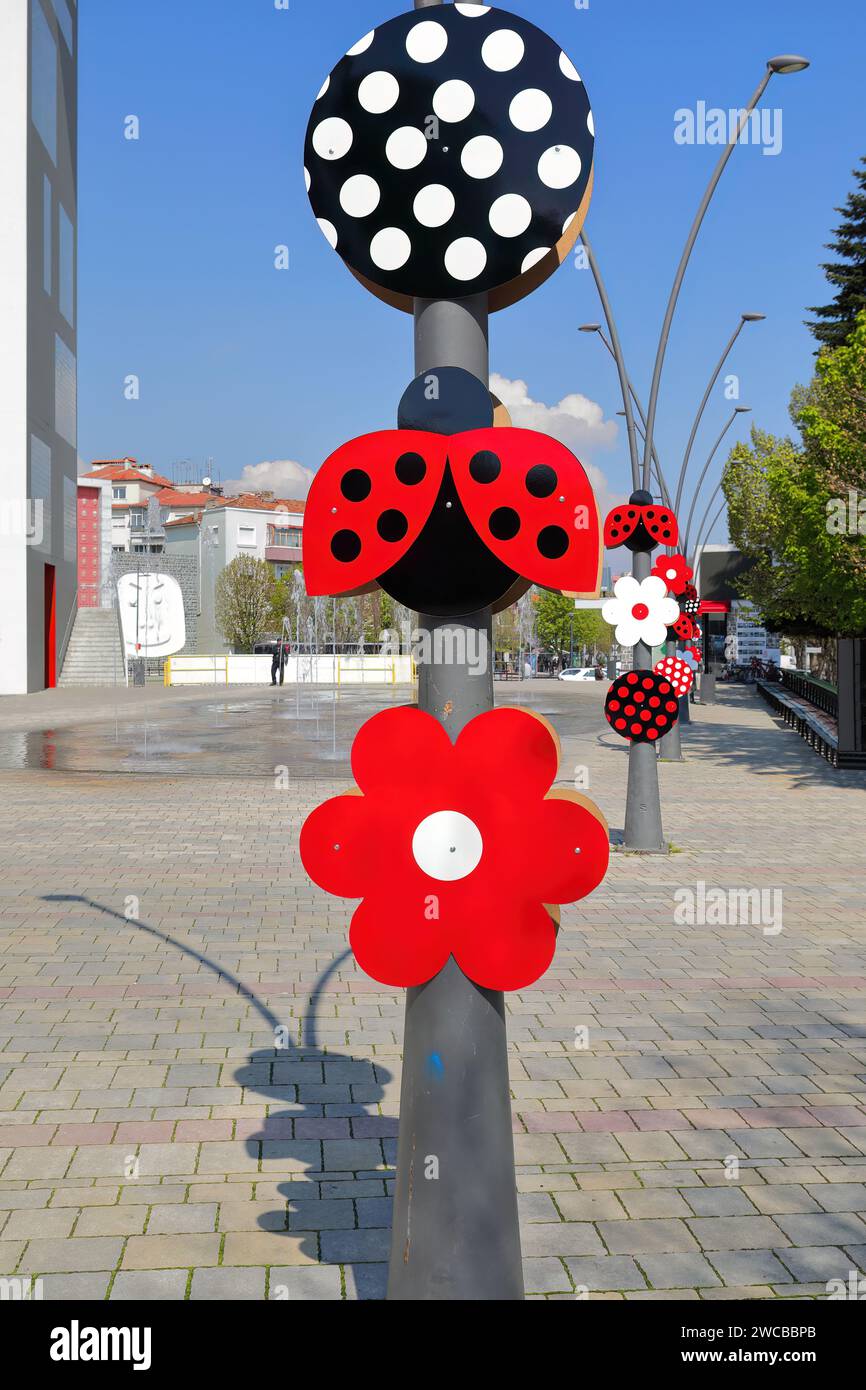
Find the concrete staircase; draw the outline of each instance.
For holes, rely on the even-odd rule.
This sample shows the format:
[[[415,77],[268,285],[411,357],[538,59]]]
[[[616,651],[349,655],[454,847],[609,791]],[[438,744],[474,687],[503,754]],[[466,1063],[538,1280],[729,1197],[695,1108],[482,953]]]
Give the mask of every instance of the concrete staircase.
[[[112,609],[81,608],[77,611],[58,684],[62,686],[109,686],[124,683],[124,664],[119,633],[117,613]]]

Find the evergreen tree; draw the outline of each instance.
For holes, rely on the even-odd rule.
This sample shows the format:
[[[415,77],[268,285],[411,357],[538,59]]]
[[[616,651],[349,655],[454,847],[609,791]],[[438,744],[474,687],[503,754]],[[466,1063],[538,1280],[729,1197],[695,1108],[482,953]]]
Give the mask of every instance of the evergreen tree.
[[[818,316],[818,321],[807,325],[822,347],[838,347],[846,341],[855,325],[857,314],[866,308],[866,156],[860,160],[861,167],[853,171],[857,186],[848,196],[844,206],[835,210],[842,216],[843,222],[834,232],[834,240],[826,246],[842,259],[822,266],[830,283],[838,288],[833,303],[822,307],[812,306],[810,310]]]

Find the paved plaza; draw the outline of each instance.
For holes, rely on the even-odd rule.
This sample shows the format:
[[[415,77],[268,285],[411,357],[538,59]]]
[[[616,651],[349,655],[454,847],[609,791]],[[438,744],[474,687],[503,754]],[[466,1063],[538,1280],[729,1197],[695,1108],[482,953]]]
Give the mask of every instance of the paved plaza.
[[[306,812],[349,782],[348,749],[354,731],[381,704],[411,699],[408,689],[65,691],[0,702],[0,1275],[42,1276],[45,1298],[378,1299],[384,1296],[399,1093],[403,997],[360,975],[345,947],[350,905],[315,890],[301,869],[296,842]],[[685,762],[660,766],[665,829],[675,851],[666,857],[614,854],[605,884],[579,906],[566,909],[553,968],[536,986],[508,998],[514,1126],[527,1294],[546,1298],[685,1299],[827,1297],[827,1282],[866,1269],[866,775],[834,772],[744,688],[720,688],[718,705],[696,709],[683,734]],[[628,749],[603,723],[605,685],[537,682],[497,686],[497,699],[549,713],[562,738],[561,786],[579,784],[602,807],[615,842],[623,824]],[[766,890],[722,902],[713,888]]]

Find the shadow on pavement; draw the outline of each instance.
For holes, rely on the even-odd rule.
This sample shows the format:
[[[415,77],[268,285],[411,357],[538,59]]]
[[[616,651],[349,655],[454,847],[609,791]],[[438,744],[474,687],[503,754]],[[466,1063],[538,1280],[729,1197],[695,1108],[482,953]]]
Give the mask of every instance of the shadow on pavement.
[[[296,1157],[298,1142],[333,1139],[368,1139],[393,1165],[398,1121],[381,1116],[377,1111],[392,1073],[368,1060],[321,1049],[317,1042],[317,1014],[321,998],[333,974],[352,956],[347,948],[317,977],[303,1019],[292,1020],[302,1034],[298,1043],[284,1036],[287,1026],[254,992],[229,970],[196,949],[139,919],[131,919],[109,906],[81,894],[47,894],[43,902],[80,904],[155,938],[196,961],[248,1001],[274,1034],[275,1047],[255,1050],[233,1075],[239,1085],[264,1097],[268,1103],[287,1102],[285,1111],[265,1117],[260,1132],[245,1138],[246,1152],[263,1163]],[[277,1187],[288,1206],[260,1215],[258,1223],[263,1230],[301,1235],[300,1248],[312,1263],[343,1265],[348,1289],[360,1299],[384,1299],[390,1234],[390,1209],[387,1198],[380,1197],[375,1208],[378,1224],[358,1229],[354,1225],[354,1203],[346,1197],[340,1199],[353,1214],[352,1228],[336,1224],[333,1229],[311,1228],[312,1203],[318,1204],[322,1170],[311,1162],[302,1173]],[[351,1244],[361,1245],[359,1231],[367,1232],[367,1259],[351,1260]],[[329,1087],[343,1091],[348,1085],[352,1099],[349,1103],[327,1100]],[[390,1175],[371,1166],[371,1181],[381,1193],[382,1181]],[[342,1186],[352,1179],[343,1168],[335,1186]],[[341,1244],[332,1258],[319,1247]],[[340,1115],[324,1116],[325,1104]]]

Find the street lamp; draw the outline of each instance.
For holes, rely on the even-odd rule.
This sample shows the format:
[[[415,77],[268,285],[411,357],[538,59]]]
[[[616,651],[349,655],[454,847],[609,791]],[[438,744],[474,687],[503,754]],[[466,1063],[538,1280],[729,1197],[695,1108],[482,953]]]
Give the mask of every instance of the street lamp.
[[[729,340],[710,378],[694,420],[682,464],[677,486],[674,509],[678,510],[682,496],[690,456],[701,421],[712,390],[724,364],[745,324],[764,320],[766,315],[753,313],[742,313],[738,325]]]
[[[616,355],[610,341],[606,337],[600,324],[589,323],[580,326],[578,331],[585,333],[596,333],[604,346],[616,362]],[[642,436],[645,440],[646,430],[646,418],[638,396],[623,363],[626,381],[634,407],[637,411],[643,429]],[[672,508],[671,498],[660,465],[656,451],[654,446],[653,451],[653,459],[662,499],[667,506]],[[625,417],[625,409],[616,413]]]
[[[735,421],[739,414],[750,412],[751,407],[737,406],[734,410],[718,437],[709,455],[696,485],[692,502],[686,524],[683,545],[683,554],[688,552],[688,542],[692,520],[702,484],[714,457],[725,435]]]
[[[810,66],[810,60],[798,55],[780,55],[768,60],[767,67],[774,74],[786,75],[802,71]]]
[[[796,55],[782,55],[768,60],[765,73],[746,107],[739,112],[736,129],[721,155],[700,204],[688,236],[678,267],[667,306],[655,362],[647,416],[648,424],[643,464],[644,487],[649,482],[651,453],[662,370],[673,317],[688,263],[705,215],[722,174],[746,124],[775,73],[785,74],[802,71],[809,61]]]

